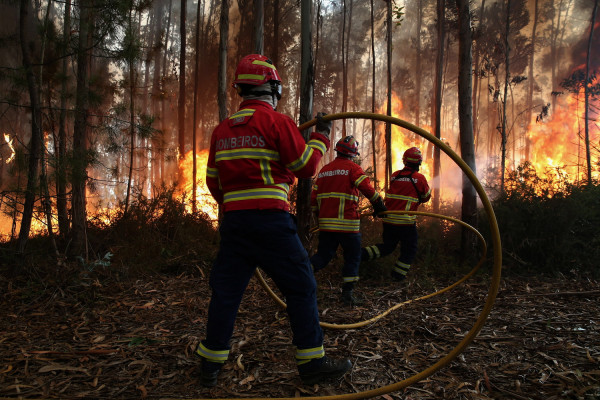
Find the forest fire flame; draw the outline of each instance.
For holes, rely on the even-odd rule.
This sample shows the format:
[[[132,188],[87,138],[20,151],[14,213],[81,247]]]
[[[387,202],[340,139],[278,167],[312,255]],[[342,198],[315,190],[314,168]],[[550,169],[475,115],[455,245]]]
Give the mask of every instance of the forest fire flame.
[[[5,133],[4,134],[4,139],[11,151],[11,153],[10,157],[6,159],[5,163],[8,164],[15,158],[15,150],[13,146],[13,142],[9,135]]]
[[[206,168],[209,150],[205,148],[196,154],[196,202],[197,210],[208,215],[212,221],[216,221],[218,217],[218,206],[207,188],[205,179],[206,173]],[[191,195],[193,188],[193,151],[189,151],[179,163],[179,179],[178,190],[181,195]],[[192,212],[192,203],[186,205],[187,212]]]
[[[539,176],[546,177],[550,174],[556,174],[555,168],[559,168],[566,173],[567,182],[575,183],[587,179],[586,166],[586,158],[584,126],[584,107],[583,102],[584,94],[582,89],[581,93],[558,97],[555,109],[547,120],[532,123],[528,128],[527,135],[531,143],[531,154],[528,161],[532,164]],[[598,136],[590,123],[590,139],[591,143],[597,143]],[[591,157],[593,166],[598,163],[598,156],[592,153]]]

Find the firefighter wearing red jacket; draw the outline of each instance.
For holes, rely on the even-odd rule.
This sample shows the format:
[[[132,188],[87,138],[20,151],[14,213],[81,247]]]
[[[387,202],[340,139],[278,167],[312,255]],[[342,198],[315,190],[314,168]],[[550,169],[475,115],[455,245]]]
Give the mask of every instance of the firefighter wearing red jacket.
[[[399,281],[404,280],[416,255],[418,238],[415,215],[399,214],[388,214],[383,217],[383,243],[363,248],[361,256],[363,262],[391,254],[400,242],[401,251],[391,274],[393,279]],[[385,193],[385,204],[388,210],[409,211],[416,211],[420,204],[427,202],[431,196],[431,191],[425,176],[418,172],[423,159],[421,152],[417,147],[411,147],[405,151],[403,158],[404,168],[393,173],[391,177],[389,189]]]
[[[358,273],[361,257],[360,215],[358,206],[360,192],[370,201],[376,213],[386,210],[380,195],[376,191],[360,166],[352,160],[358,155],[358,143],[353,136],[346,136],[337,142],[336,147],[337,156],[335,160],[323,167],[317,177],[311,196],[311,205],[313,212],[317,215],[319,227],[319,241],[317,251],[310,259],[315,273],[326,267],[335,254],[339,246],[343,248],[344,262],[342,273],[342,301],[347,305],[352,305],[356,303],[353,293],[354,284],[360,279]]]
[[[292,342],[296,347],[296,359],[301,379],[306,384],[313,384],[328,378],[341,376],[352,367],[350,360],[327,358],[323,346],[323,335],[319,322],[316,295],[316,283],[307,253],[298,237],[295,221],[289,212],[288,191],[296,177],[305,178],[313,176],[320,160],[329,147],[330,122],[324,121],[319,112],[316,129],[307,143],[291,118],[275,111],[281,92],[281,80],[272,62],[266,56],[253,54],[245,57],[238,64],[233,85],[243,99],[238,111],[220,123],[212,133],[206,176],[207,187],[224,212],[220,228],[220,248],[212,268],[209,282],[212,292],[209,308],[205,339],[200,342],[195,353],[201,357],[201,383],[207,387],[216,386],[218,373],[228,357],[235,319],[245,290],[257,266],[263,268],[286,298],[288,314],[293,335]]]

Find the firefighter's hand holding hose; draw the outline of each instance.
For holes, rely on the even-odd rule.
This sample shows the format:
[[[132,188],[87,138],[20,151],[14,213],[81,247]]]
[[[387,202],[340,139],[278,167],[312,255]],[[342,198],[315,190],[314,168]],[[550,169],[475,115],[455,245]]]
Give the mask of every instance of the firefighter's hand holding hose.
[[[318,112],[315,117],[317,120],[316,126],[315,128],[316,132],[320,133],[327,137],[329,140],[330,131],[332,126],[332,122],[330,121],[326,121],[322,118],[326,115],[326,113]]]
[[[387,211],[387,207],[385,206],[381,197],[379,197],[374,201],[372,202],[373,210],[374,208],[373,217],[381,217],[384,215],[381,215]]]

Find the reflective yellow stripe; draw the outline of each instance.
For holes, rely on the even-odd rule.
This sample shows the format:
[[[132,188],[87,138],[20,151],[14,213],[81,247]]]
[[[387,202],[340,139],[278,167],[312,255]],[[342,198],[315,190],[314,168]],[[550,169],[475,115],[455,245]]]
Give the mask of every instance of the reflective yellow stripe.
[[[350,232],[356,232],[360,230],[360,220],[348,220],[332,218],[319,218],[319,230],[332,230]]]
[[[349,194],[341,192],[331,192],[327,193],[322,193],[317,195],[317,200],[321,200],[329,198],[342,199],[353,201],[358,201],[360,197]]]
[[[238,111],[229,117],[229,119],[233,119],[241,117],[252,116],[255,111],[254,109],[243,109]]]
[[[271,173],[271,169],[269,160],[263,159],[261,161],[260,159],[261,174],[263,181],[265,185],[270,185],[274,184],[274,180]]]
[[[241,149],[225,150],[216,152],[215,157],[216,162],[228,160],[242,159],[246,158],[251,159],[263,159],[273,161],[279,161],[279,153],[273,150],[253,148],[239,148]]]
[[[354,276],[350,277],[343,277],[343,281],[344,283],[351,282],[355,282],[359,281],[359,276]]]
[[[379,258],[381,255],[380,251],[377,245],[373,245],[365,248],[369,257],[368,260],[373,260],[371,259]]]
[[[241,74],[237,76],[238,81],[239,80],[261,80],[265,79],[265,76],[263,75],[251,74]]]
[[[322,141],[313,139],[308,141],[308,146],[318,150],[323,154],[325,154],[327,149],[326,145],[322,142]]]
[[[378,192],[374,192],[376,193],[368,200],[371,202],[375,201],[376,199],[380,197],[379,193]]]
[[[323,346],[313,348],[305,349],[297,349],[295,358],[296,358],[298,365],[304,364],[314,359],[322,358],[325,354]]]
[[[391,214],[387,214],[382,220],[386,223],[398,225],[402,225],[413,224],[416,220],[416,215],[400,214],[401,215]]]
[[[306,147],[302,155],[296,160],[286,165],[289,169],[293,171],[297,171],[303,168],[308,162],[312,156],[314,150],[312,147],[306,146]]]
[[[213,178],[217,178],[218,176],[218,169],[216,168],[211,168],[207,167],[206,174],[207,177]]]
[[[354,183],[354,184],[357,188],[362,182],[363,181],[368,177],[365,175],[361,175],[359,178],[358,177]]]
[[[268,63],[264,61],[259,60],[255,60],[251,63],[255,65],[261,65],[270,68],[274,70],[276,70],[275,66],[272,64]]]
[[[409,196],[402,195],[398,195],[387,193],[386,194],[386,198],[400,200],[405,200],[411,202],[418,202],[418,198],[413,197]]]
[[[211,350],[207,348],[201,343],[197,347],[196,353],[200,356],[205,358],[212,362],[224,363],[227,359],[229,354],[229,350],[223,350],[217,351]]]
[[[272,199],[281,200],[287,202],[288,200],[288,191],[289,189],[287,185],[282,184],[277,187],[263,188],[258,188],[235,191],[229,192],[224,194],[224,203],[247,200],[258,199]]]
[[[394,266],[394,271],[401,274],[402,275],[407,275],[411,266],[411,265],[403,263],[399,261],[397,261],[395,267]]]

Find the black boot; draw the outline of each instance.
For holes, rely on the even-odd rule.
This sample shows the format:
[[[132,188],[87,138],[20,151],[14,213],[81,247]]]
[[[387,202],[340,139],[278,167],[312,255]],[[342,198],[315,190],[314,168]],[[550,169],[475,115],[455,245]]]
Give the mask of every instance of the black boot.
[[[200,373],[200,384],[205,387],[212,387],[216,386],[219,373],[221,368],[223,364],[219,363],[211,362],[206,359],[202,357],[197,353],[195,353],[197,357],[201,358]]]
[[[357,304],[357,301],[353,294],[353,289],[348,289],[350,290],[343,290],[342,292],[341,299],[343,304],[347,306],[353,306]]]
[[[358,304],[358,302],[356,298],[355,298],[353,294],[354,282],[348,282],[343,284],[342,288],[342,292],[341,299],[342,303],[347,306],[353,306]]]
[[[303,383],[307,385],[313,385],[329,379],[335,379],[342,376],[353,367],[349,359],[333,359],[325,356],[321,359],[312,361],[304,366],[300,371],[300,377]],[[314,362],[315,366],[311,366]]]

